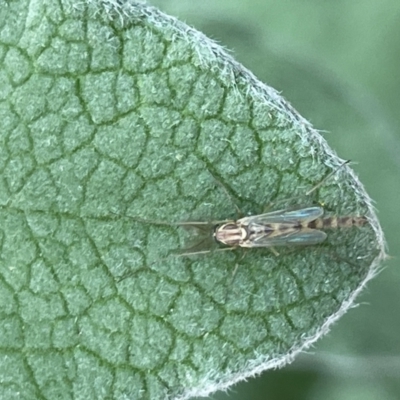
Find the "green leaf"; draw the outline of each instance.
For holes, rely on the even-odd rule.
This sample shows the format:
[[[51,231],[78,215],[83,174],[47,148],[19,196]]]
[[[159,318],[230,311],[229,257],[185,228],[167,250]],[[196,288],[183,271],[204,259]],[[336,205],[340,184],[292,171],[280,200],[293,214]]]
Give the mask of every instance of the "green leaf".
[[[357,293],[376,272],[384,253],[382,233],[365,190],[347,165],[337,170],[342,163],[319,135],[277,92],[263,84],[222,49],[200,33],[144,4],[109,1],[74,2],[65,0],[57,2],[2,1],[0,11],[0,367],[0,398],[62,399],[184,399],[213,392],[267,369],[283,365],[329,330],[330,325],[351,306]],[[181,221],[212,221],[238,217],[235,205],[246,215],[260,214],[273,202],[277,208],[322,205],[327,216],[368,216],[367,227],[331,230],[321,246],[281,247],[278,256],[266,248],[176,257],[196,236],[174,223]],[[306,195],[320,181],[320,187]]]

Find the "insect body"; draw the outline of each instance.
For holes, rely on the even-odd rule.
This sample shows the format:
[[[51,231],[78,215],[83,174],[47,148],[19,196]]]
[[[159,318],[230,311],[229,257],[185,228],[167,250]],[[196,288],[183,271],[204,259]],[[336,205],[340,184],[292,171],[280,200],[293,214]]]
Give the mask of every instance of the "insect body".
[[[323,217],[324,209],[316,206],[292,210],[281,210],[263,214],[246,217],[236,220],[227,220],[211,222],[191,221],[172,224],[167,222],[149,221],[156,225],[173,225],[190,228],[195,228],[204,234],[205,238],[193,246],[175,255],[180,256],[187,256],[199,254],[206,254],[212,252],[211,248],[204,249],[203,245],[211,236],[218,242],[228,247],[213,250],[217,251],[232,250],[239,247],[246,248],[270,248],[275,254],[280,255],[274,250],[274,246],[311,245],[322,243],[328,235],[323,231],[324,229],[359,227],[364,225],[368,222],[366,217],[362,216]],[[132,274],[127,274],[120,279],[124,279]],[[150,222],[142,220],[138,220],[144,222]]]
[[[323,217],[324,211],[322,207],[309,207],[291,211],[283,210],[242,218],[236,221],[232,220],[228,221],[216,226],[213,235],[216,241],[231,247],[244,247],[248,248],[261,247],[287,246],[292,245],[310,245],[317,244],[325,240],[328,235],[321,229],[340,228],[345,228],[364,225],[368,220],[364,217]]]

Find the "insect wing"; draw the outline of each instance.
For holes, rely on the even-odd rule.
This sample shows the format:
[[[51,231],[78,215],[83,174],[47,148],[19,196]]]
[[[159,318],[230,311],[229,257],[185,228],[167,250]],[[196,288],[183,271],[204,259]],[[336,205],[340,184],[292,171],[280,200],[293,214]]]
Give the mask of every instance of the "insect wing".
[[[283,231],[276,231],[268,235],[261,235],[252,239],[250,247],[271,247],[278,246],[301,245],[312,245],[320,243],[324,241],[327,236],[325,232],[318,230],[314,229],[293,227],[292,229],[286,229]]]
[[[249,225],[253,223],[262,225],[275,224],[297,224],[301,222],[307,222],[312,221],[322,216],[324,212],[323,207],[310,207],[306,208],[302,208],[297,210],[286,211],[288,210],[280,210],[268,213],[247,217],[238,220],[237,222],[245,225]]]
[[[312,229],[308,229],[308,228],[302,230],[296,234],[291,236],[289,239],[289,243],[292,245],[312,245],[320,243],[326,239],[327,235],[325,232],[318,230]]]
[[[323,215],[324,210],[320,207],[309,207],[291,211],[283,210],[277,211],[240,219],[238,222],[246,226],[249,232],[259,232],[252,236],[248,243],[248,247],[266,247],[296,245],[311,245],[319,243],[325,240],[327,236],[325,232],[315,229],[306,228],[303,225],[318,218]]]

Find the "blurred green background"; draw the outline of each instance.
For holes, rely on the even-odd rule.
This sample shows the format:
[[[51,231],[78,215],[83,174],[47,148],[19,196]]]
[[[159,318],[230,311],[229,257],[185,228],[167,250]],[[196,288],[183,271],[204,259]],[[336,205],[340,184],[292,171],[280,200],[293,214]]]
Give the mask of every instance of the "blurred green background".
[[[400,261],[400,243],[397,233],[400,223],[400,2],[396,0],[283,0],[279,1],[265,0],[151,0],[152,4],[203,32],[233,52],[236,59],[256,74],[258,78],[283,93],[296,109],[318,129],[327,131],[324,136],[341,157],[355,162],[353,166],[376,205],[392,258],[385,263],[386,269],[371,282],[358,300],[360,306],[343,317],[325,338],[321,339],[309,353],[300,355],[291,365],[281,370],[264,372],[261,376],[237,385],[227,393],[220,393],[210,396],[215,400],[257,399],[302,400],[385,400],[400,399],[400,275],[398,265]]]

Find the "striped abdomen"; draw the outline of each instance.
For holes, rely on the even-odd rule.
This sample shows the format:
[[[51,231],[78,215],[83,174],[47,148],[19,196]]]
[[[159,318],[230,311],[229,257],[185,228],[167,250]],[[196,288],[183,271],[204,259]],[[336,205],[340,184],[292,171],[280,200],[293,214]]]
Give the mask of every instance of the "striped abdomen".
[[[306,228],[323,230],[325,229],[344,228],[359,227],[364,226],[368,221],[366,217],[362,216],[358,217],[352,216],[343,217],[339,217],[331,216],[333,217],[318,218],[312,221],[302,223],[302,227]]]

